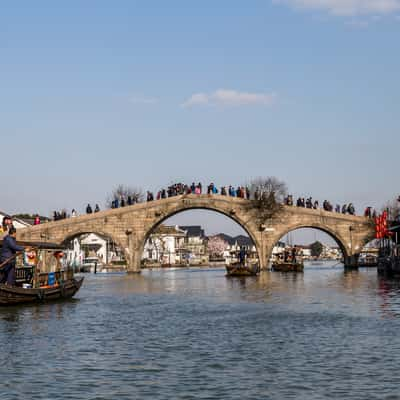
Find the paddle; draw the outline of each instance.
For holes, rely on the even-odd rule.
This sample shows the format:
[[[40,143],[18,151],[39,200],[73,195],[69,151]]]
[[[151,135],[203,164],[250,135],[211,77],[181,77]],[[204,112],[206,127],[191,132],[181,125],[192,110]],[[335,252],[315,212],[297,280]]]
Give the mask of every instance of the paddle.
[[[4,268],[7,264],[15,258],[18,257],[16,256],[22,252],[18,252],[6,260],[2,263],[0,265],[0,270]]]

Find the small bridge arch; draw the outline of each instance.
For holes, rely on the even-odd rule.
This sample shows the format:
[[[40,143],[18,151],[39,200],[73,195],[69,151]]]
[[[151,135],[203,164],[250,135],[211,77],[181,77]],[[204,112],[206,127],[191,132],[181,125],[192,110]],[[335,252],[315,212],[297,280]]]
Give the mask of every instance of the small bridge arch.
[[[275,241],[274,246],[285,236],[291,232],[295,231],[299,229],[314,229],[325,233],[335,241],[339,247],[345,260],[349,259],[350,255],[352,254],[351,247],[351,243],[346,243],[344,238],[339,233],[334,231],[325,225],[316,222],[312,224],[302,224],[300,223],[289,226],[285,226],[282,230],[276,233],[273,240]],[[272,247],[271,249],[270,257],[272,254]]]

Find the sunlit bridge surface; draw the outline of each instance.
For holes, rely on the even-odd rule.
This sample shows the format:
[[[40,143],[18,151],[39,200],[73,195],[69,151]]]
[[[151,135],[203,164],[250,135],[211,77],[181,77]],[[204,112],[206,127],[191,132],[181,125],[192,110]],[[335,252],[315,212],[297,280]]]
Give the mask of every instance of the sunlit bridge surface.
[[[244,279],[226,278],[223,268],[200,268],[165,270],[144,270],[141,275],[108,274],[86,275],[85,283],[75,300],[49,305],[0,309],[0,339],[2,343],[2,358],[0,387],[2,400],[25,398],[60,399],[224,399],[393,399],[398,398],[400,358],[397,353],[400,346],[400,284],[379,279],[374,268],[345,272],[342,265],[330,262],[322,264],[306,264],[303,274],[263,272],[258,277]]]

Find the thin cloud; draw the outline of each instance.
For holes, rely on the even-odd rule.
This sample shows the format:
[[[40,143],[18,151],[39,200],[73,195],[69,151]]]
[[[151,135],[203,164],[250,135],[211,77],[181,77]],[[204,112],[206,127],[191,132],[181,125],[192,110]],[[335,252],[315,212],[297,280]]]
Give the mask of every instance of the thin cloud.
[[[240,92],[233,90],[219,89],[211,93],[196,93],[190,96],[182,105],[182,107],[189,107],[205,105],[218,106],[234,106],[257,105],[270,106],[276,101],[276,93],[260,93]]]
[[[302,8],[316,10],[326,11],[333,15],[346,16],[369,15],[386,15],[395,13],[400,11],[400,0],[271,0],[276,3],[284,3],[292,6],[296,8]]]

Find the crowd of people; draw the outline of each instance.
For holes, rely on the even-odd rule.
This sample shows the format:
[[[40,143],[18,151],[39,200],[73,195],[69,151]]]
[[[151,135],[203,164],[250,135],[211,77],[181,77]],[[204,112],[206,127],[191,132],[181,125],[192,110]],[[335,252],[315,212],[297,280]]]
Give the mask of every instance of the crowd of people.
[[[203,186],[200,181],[196,184],[194,181],[190,185],[179,182],[158,190],[155,196],[152,191],[147,191],[145,198],[147,202],[169,198],[180,195],[195,194],[200,195],[204,193]],[[212,195],[230,196],[245,199],[251,199],[260,200],[267,194],[257,187],[252,194],[249,186],[222,186],[218,188],[212,181],[206,188],[205,193]],[[287,195],[284,200],[285,205],[301,207],[312,209],[320,209],[319,200],[315,200],[311,197],[306,198],[298,197],[295,203],[292,195]],[[352,215],[355,215],[355,206],[351,203],[341,205],[337,204],[334,206],[328,200],[324,200],[321,207],[323,210],[333,212]],[[134,205],[140,201],[139,196],[129,195],[125,197],[123,196],[116,197],[111,203],[111,209]],[[374,213],[371,207],[367,207],[364,216],[373,218]],[[93,212],[89,203],[86,209],[86,213],[89,214]],[[100,211],[97,203],[94,212]]]
[[[333,212],[352,215],[355,215],[355,208],[353,203],[344,204],[341,206],[340,204],[336,204],[335,207],[327,200],[324,200],[322,204],[322,210]],[[311,196],[305,199],[304,197],[298,197],[296,201],[296,206],[311,209],[319,209],[319,204],[318,200],[313,200]],[[288,195],[284,200],[284,204],[290,206],[294,206],[293,195]],[[371,207],[367,207],[370,209],[371,211]]]
[[[133,195],[128,195],[125,200],[125,197],[121,195],[122,196],[116,197],[113,199],[111,203],[111,208],[113,209],[122,207],[129,206],[133,205],[139,202],[139,201],[138,197]],[[97,205],[96,203],[96,207],[98,207]]]
[[[160,189],[155,196],[151,191],[147,191],[146,201],[151,201],[155,199],[158,200],[172,197],[181,195],[194,194],[198,195],[203,194],[203,187],[200,182],[196,184],[193,181],[191,185],[180,183],[176,183],[165,188]],[[239,198],[250,199],[250,191],[249,187],[239,186],[236,188],[231,185],[229,187],[223,186],[218,189],[218,188],[214,183],[210,183],[206,189],[206,194],[218,194],[226,196],[237,197]]]
[[[252,199],[259,200],[271,195],[271,193],[267,193],[259,188],[251,191],[249,186],[222,186],[218,188],[213,182],[207,185],[205,191],[201,182],[197,183],[193,182],[190,185],[179,182],[168,186],[157,191],[156,195],[151,191],[146,191],[145,199],[147,202],[169,198],[176,196],[192,194],[200,195],[204,193],[211,195],[218,195],[227,196],[245,199]],[[284,205],[301,207],[311,209],[322,209],[326,211],[344,214],[355,215],[356,213],[353,203],[333,205],[330,201],[324,200],[321,205],[318,200],[315,200],[311,197],[299,197],[294,201],[293,195],[291,194],[284,197]],[[111,202],[111,208],[114,209],[132,205],[141,202],[141,194],[125,195],[116,196]],[[53,221],[77,216],[77,212],[73,209],[71,215],[67,215],[65,210],[58,212],[54,211]],[[94,211],[90,204],[86,205],[86,214],[92,214],[100,211],[99,205],[95,204]],[[376,217],[376,212],[370,207],[366,207],[364,214],[365,217],[372,218]]]
[[[65,209],[64,209],[60,211],[54,211],[53,214],[53,221],[57,221],[65,219],[68,217],[67,213]]]
[[[86,209],[86,214],[92,214],[93,212],[95,213],[100,212],[100,208],[98,204],[95,205],[94,212],[90,204],[88,202]],[[73,209],[72,213],[74,212],[76,213],[75,209],[74,211]]]

